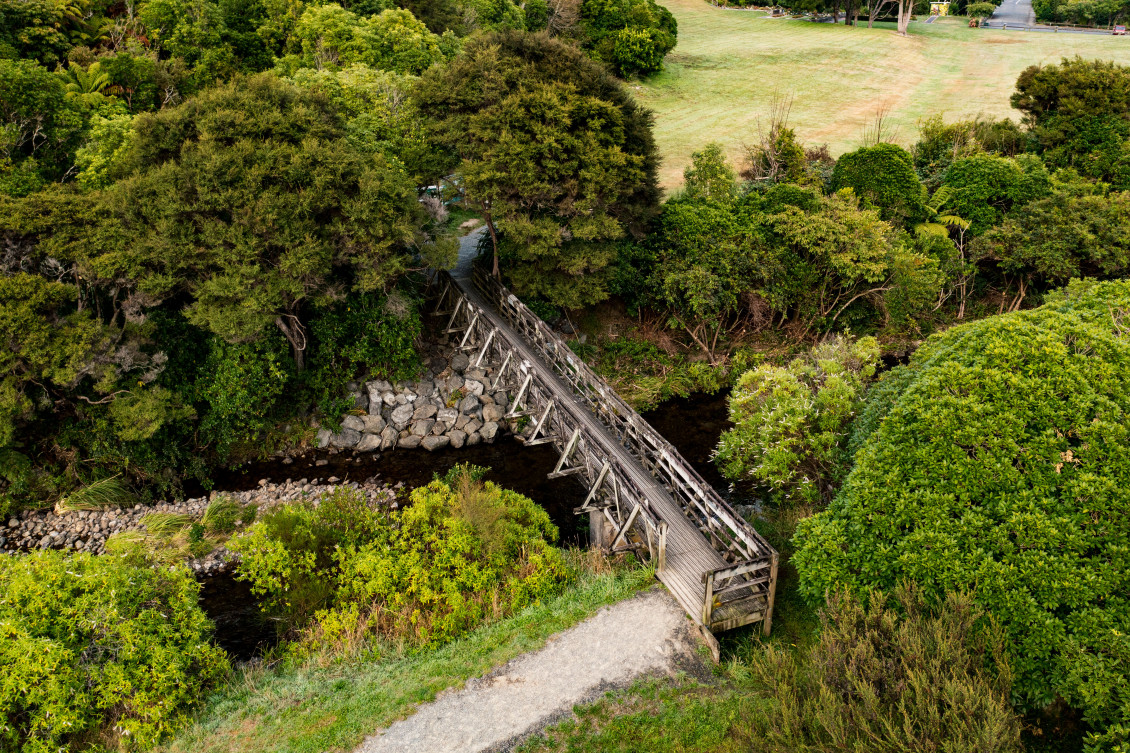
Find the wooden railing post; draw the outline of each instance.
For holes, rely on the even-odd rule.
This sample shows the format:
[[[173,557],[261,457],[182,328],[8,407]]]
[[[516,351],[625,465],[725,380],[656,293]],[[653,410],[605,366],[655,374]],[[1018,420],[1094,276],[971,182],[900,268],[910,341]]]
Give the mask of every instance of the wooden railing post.
[[[705,628],[709,630],[711,625],[713,601],[714,571],[709,571],[703,574],[705,588],[704,599],[702,611],[702,623]]]
[[[770,573],[770,579],[768,585],[768,592],[765,615],[763,622],[763,634],[768,637],[771,631],[772,617],[775,599],[775,592],[777,581],[777,574],[779,555],[775,551],[772,555]]]

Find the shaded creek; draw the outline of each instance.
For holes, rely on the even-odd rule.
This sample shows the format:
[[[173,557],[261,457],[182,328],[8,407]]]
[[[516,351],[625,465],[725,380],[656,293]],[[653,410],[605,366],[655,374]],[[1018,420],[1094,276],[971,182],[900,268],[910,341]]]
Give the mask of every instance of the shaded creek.
[[[310,452],[287,465],[275,458],[216,473],[214,481],[216,490],[241,491],[256,488],[262,478],[272,482],[302,479],[326,479],[336,476],[339,480],[361,482],[373,477],[392,486],[401,483],[408,489],[428,483],[435,475],[443,475],[458,463],[469,463],[491,469],[485,478],[529,497],[545,508],[560,531],[561,544],[584,546],[587,542],[587,518],[575,516],[572,510],[582,504],[587,490],[572,477],[551,480],[546,477],[558,460],[558,451],[549,444],[527,448],[508,438],[494,443],[456,449],[448,448],[431,453],[421,450],[400,450],[382,454]],[[730,427],[725,392],[673,399],[642,415],[680,451],[708,482],[726,497],[729,484],[719,475],[710,458],[721,433]],[[273,624],[261,615],[249,586],[228,573],[202,578],[201,606],[216,624],[216,642],[238,660],[248,660],[277,642]]]

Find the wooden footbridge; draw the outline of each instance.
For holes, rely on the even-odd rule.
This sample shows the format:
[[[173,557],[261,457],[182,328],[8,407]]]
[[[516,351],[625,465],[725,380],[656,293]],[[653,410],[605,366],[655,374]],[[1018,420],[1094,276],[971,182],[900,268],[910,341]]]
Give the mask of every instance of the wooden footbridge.
[[[657,575],[710,640],[717,655],[713,633],[760,621],[765,635],[770,632],[779,554],[740,516],[716,492],[678,452],[560,339],[547,325],[494,278],[477,269],[471,275],[438,273],[443,292],[436,313],[449,316],[446,332],[455,336],[473,364],[501,364],[496,376],[512,396],[506,418],[519,420],[519,440],[528,445],[553,443],[562,454],[551,477],[578,475],[590,492],[576,513],[589,515],[593,543],[610,552],[632,551],[655,562]]]

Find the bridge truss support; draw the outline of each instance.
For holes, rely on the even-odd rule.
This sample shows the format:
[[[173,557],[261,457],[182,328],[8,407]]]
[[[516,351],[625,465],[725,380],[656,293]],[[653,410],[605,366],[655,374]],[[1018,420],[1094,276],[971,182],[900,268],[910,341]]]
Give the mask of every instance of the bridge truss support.
[[[474,363],[501,363],[496,379],[515,391],[505,413],[519,439],[529,445],[553,443],[561,453],[550,478],[575,475],[590,491],[576,513],[589,515],[592,543],[609,552],[633,552],[656,563],[657,575],[697,623],[709,633],[759,622],[766,633],[770,630],[777,575],[778,553],[722,499],[682,456],[558,338],[549,327],[492,277],[477,274],[474,285],[439,272],[438,281],[445,287],[436,314],[450,315],[445,332],[459,338],[459,347],[477,353]]]

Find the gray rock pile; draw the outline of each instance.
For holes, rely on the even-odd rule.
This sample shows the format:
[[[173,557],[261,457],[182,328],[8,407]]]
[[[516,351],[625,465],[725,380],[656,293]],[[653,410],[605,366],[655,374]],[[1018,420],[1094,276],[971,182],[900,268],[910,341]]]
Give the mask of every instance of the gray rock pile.
[[[348,449],[358,452],[387,451],[396,448],[422,448],[432,451],[449,446],[457,448],[482,442],[489,443],[513,429],[503,418],[509,405],[509,395],[496,381],[494,367],[472,367],[468,355],[450,352],[433,358],[424,377],[417,381],[402,381],[395,384],[382,380],[348,384],[356,411],[364,411],[364,415],[348,415],[343,418],[340,431],[336,433],[324,428],[317,433],[317,445],[321,448]]]
[[[104,552],[106,540],[117,532],[144,529],[142,519],[150,513],[161,512],[184,514],[198,519],[202,517],[211,500],[220,495],[226,496],[242,506],[254,504],[262,511],[281,504],[310,498],[316,505],[325,494],[343,487],[365,492],[371,505],[396,509],[399,487],[391,487],[372,478],[364,482],[342,482],[332,476],[324,481],[317,479],[289,480],[276,484],[261,480],[257,489],[237,492],[213,492],[207,497],[199,497],[176,502],[97,511],[56,512],[48,510],[24,511],[8,519],[0,530],[0,551],[16,552],[37,549],[64,549],[99,554]],[[213,573],[226,567],[235,556],[221,547],[205,557],[189,560],[190,567],[202,574]]]

